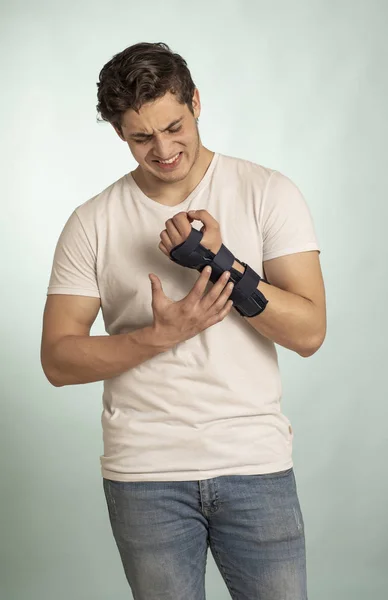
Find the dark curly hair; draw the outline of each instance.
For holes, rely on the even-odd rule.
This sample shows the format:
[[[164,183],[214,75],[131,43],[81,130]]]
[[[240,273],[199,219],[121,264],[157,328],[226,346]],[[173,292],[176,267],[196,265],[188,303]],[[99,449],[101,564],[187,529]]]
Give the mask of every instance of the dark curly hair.
[[[179,54],[173,53],[167,44],[161,42],[155,43],[142,42],[131,46],[116,54],[102,67],[97,84],[97,93],[98,103],[96,107],[101,116],[97,121],[106,121],[112,124],[121,132],[121,122],[122,116],[129,108],[138,113],[144,103],[150,102],[162,97],[168,92],[175,94],[180,104],[186,104],[193,115],[192,99],[196,87],[193,81],[186,62]]]

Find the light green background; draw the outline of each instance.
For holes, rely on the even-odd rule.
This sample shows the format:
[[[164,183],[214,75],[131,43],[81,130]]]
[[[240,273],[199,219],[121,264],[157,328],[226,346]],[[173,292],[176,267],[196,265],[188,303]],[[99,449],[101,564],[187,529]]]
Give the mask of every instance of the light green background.
[[[41,322],[54,248],[62,227],[73,209],[137,166],[125,145],[108,124],[96,124],[96,80],[104,63],[127,46],[142,41],[163,41],[185,57],[201,95],[202,109],[199,125],[203,143],[210,149],[257,162],[285,173],[301,188],[312,211],[321,248],[328,303],[328,336],[320,352],[308,359],[279,348],[284,390],[283,409],[295,429],[294,458],[299,494],[306,527],[309,600],[383,600],[388,592],[386,331],[387,191],[385,180],[387,160],[387,3],[372,1],[287,1],[107,2],[47,1],[3,2],[0,21],[1,111],[1,388],[1,600],[122,600],[131,597],[108,521],[99,463],[103,450],[100,420],[102,383],[54,389],[45,378],[39,362]],[[206,585],[209,600],[230,598],[209,551]],[[91,333],[105,333],[100,316]]]

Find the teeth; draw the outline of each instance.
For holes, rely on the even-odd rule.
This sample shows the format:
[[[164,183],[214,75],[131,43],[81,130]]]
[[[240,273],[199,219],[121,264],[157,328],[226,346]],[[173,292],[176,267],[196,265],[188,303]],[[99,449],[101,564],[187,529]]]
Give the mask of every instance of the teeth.
[[[175,161],[178,157],[180,153],[179,152],[176,156],[171,159],[170,159],[166,161],[157,161],[163,164],[170,164],[174,162],[175,162]]]

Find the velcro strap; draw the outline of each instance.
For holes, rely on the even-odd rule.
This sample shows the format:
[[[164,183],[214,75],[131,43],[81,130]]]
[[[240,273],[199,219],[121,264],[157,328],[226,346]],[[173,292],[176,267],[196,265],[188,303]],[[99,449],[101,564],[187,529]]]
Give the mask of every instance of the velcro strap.
[[[197,253],[194,252],[203,237],[203,233],[199,231],[193,228],[190,234],[186,240],[180,244],[174,247],[170,252],[170,256],[173,261],[183,266],[193,268],[197,268],[200,257]]]
[[[232,297],[235,304],[238,304],[243,301],[250,297],[256,290],[260,280],[260,276],[247,264],[241,278],[235,285],[232,293]]]
[[[229,250],[223,243],[215,256],[211,265],[213,270],[218,270],[219,275],[226,271],[230,271],[235,259],[234,255]]]
[[[191,233],[185,241],[171,249],[170,254],[171,259],[182,266],[196,269],[202,271],[205,266],[210,265],[212,268],[210,279],[214,284],[225,270],[230,270],[235,259],[233,254],[222,244],[216,255],[210,250],[200,244],[204,233],[197,230],[193,227]]]
[[[235,308],[241,316],[251,317],[261,313],[265,308],[268,301],[257,288],[261,278],[248,264],[242,263],[245,267],[244,274],[232,267],[235,260],[239,262],[223,243],[216,255],[209,249],[200,244],[204,234],[193,227],[191,233],[185,241],[171,249],[169,253],[171,260],[184,267],[196,269],[201,272],[205,266],[209,265],[212,269],[210,280],[214,284],[225,271],[230,271],[232,280],[235,284],[230,297],[233,302]]]

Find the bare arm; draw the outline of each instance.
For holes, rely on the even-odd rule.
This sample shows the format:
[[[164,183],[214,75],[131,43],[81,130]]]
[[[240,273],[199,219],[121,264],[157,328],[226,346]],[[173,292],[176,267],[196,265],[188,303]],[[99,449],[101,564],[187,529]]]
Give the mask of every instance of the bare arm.
[[[318,251],[310,251],[283,256],[264,262],[264,269],[267,280],[271,286],[260,280],[258,288],[262,292],[269,302],[265,310],[255,317],[245,319],[256,331],[280,345],[296,352],[303,357],[308,357],[315,353],[321,346],[326,336],[326,306],[324,285]],[[244,273],[244,267],[237,260],[232,267]]]
[[[115,377],[170,348],[155,333],[154,329],[150,327],[141,328],[133,332],[115,335],[90,336],[90,330],[100,309],[100,298],[71,295],[54,294],[47,297],[43,318],[43,325],[41,349],[41,362],[44,373],[51,384],[57,387],[94,382]]]
[[[131,333],[108,336],[90,336],[90,330],[100,308],[99,298],[71,295],[48,295],[44,312],[41,351],[41,363],[47,379],[56,387],[105,380],[116,376],[194,336],[205,329],[222,321],[230,312],[233,303],[228,299],[232,290],[227,284],[226,274],[206,293],[206,288],[211,274],[205,270],[201,274],[188,294],[181,300],[174,302],[165,295],[158,277],[151,273],[153,322],[152,326],[140,328]]]

